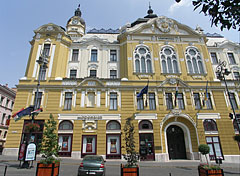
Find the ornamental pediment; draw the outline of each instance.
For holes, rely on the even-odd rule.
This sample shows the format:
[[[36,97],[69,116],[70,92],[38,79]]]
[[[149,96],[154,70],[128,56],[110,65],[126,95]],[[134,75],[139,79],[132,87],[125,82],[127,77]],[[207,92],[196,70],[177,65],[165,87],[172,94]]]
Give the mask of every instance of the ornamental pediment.
[[[178,78],[168,78],[164,80],[158,87],[158,88],[169,87],[174,87],[174,88],[178,86],[179,88],[183,87],[184,88],[190,88],[190,85],[189,85],[180,79]]]
[[[65,33],[65,29],[60,26],[56,25],[52,23],[48,23],[48,24],[43,25],[34,31],[36,33],[40,33],[47,32],[50,33],[48,32],[60,33],[58,32],[62,33]]]
[[[83,80],[78,86],[79,87],[104,87],[104,84],[101,82],[103,81],[101,81],[96,78],[87,78]]]

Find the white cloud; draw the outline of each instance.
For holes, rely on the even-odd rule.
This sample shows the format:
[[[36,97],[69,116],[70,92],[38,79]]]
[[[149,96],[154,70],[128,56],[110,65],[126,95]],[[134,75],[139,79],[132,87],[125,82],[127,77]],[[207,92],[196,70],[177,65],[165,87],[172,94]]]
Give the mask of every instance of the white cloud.
[[[192,0],[180,0],[182,1],[178,3],[176,2],[173,3],[168,10],[171,14],[172,13],[176,10],[181,7],[188,7],[192,4]]]

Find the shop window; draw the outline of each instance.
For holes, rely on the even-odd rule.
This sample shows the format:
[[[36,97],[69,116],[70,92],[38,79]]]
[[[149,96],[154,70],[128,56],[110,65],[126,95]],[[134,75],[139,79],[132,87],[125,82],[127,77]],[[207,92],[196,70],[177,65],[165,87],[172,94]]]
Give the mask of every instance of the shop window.
[[[73,126],[72,122],[68,121],[62,121],[59,125],[59,130],[73,130]]]
[[[206,142],[209,147],[210,147],[210,150],[209,154],[210,160],[215,160],[216,158],[220,158],[224,159],[221,147],[220,141],[218,136],[208,136],[210,137],[206,137]]]
[[[121,150],[120,146],[121,148],[120,135],[118,134],[107,134],[107,153],[106,158],[109,159],[120,159],[121,157]]]
[[[160,53],[161,62],[162,66],[162,73],[179,73],[179,68],[177,58],[176,52],[170,47],[166,47],[162,48],[162,49]]]
[[[207,120],[204,120],[203,124],[205,132],[217,132],[218,131],[216,122],[214,120],[210,119],[205,119]]]
[[[97,142],[96,139],[97,141],[96,135],[83,135],[82,138],[82,157],[86,155],[95,155],[96,153],[96,146]]]
[[[151,122],[147,120],[144,120],[140,122],[139,125],[139,130],[152,130],[153,128],[152,123]]]
[[[119,122],[115,121],[111,121],[107,123],[107,130],[121,130],[121,126],[120,126]]]

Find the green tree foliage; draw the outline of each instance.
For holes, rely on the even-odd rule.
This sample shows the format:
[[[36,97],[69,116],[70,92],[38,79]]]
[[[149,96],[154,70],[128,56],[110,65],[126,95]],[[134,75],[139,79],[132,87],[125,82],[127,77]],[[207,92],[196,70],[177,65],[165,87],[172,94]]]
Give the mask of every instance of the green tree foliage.
[[[220,26],[220,28],[221,30],[226,29],[238,29],[236,30],[240,31],[240,0],[193,0],[192,3],[194,7],[194,10],[201,8],[201,9],[200,13],[204,13],[206,15],[210,16],[211,24],[211,25]],[[176,2],[180,2],[182,0],[175,0]]]
[[[51,114],[50,113],[50,117],[44,125],[43,139],[42,142],[40,150],[40,154],[41,152],[43,159],[39,162],[46,164],[50,164],[54,162],[58,162],[60,161],[56,159],[58,156],[59,147],[58,142],[58,136],[56,132],[57,130],[57,123],[54,119],[53,115]]]
[[[208,160],[206,155],[210,152],[210,147],[206,144],[200,144],[198,148],[199,152],[204,155],[205,155],[207,163],[208,163]]]
[[[126,123],[124,127],[124,132],[125,136],[124,136],[126,152],[127,154],[122,156],[126,159],[128,164],[127,165],[128,167],[132,167],[136,166],[137,161],[138,159],[138,155],[135,148],[134,131],[134,126],[132,122],[133,118],[134,117],[129,117],[128,119],[127,117]]]

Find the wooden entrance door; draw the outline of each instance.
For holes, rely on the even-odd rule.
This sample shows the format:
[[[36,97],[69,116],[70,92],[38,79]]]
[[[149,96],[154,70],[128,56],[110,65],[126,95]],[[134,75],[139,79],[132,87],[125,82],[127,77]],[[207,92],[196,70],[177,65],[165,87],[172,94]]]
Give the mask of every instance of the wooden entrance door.
[[[179,127],[175,125],[172,125],[168,127],[167,132],[167,139],[168,147],[169,159],[186,159],[186,154],[185,143],[183,130]]]
[[[149,161],[153,161],[155,160],[154,145],[153,134],[151,133],[149,134],[140,134],[140,159],[143,160]]]

